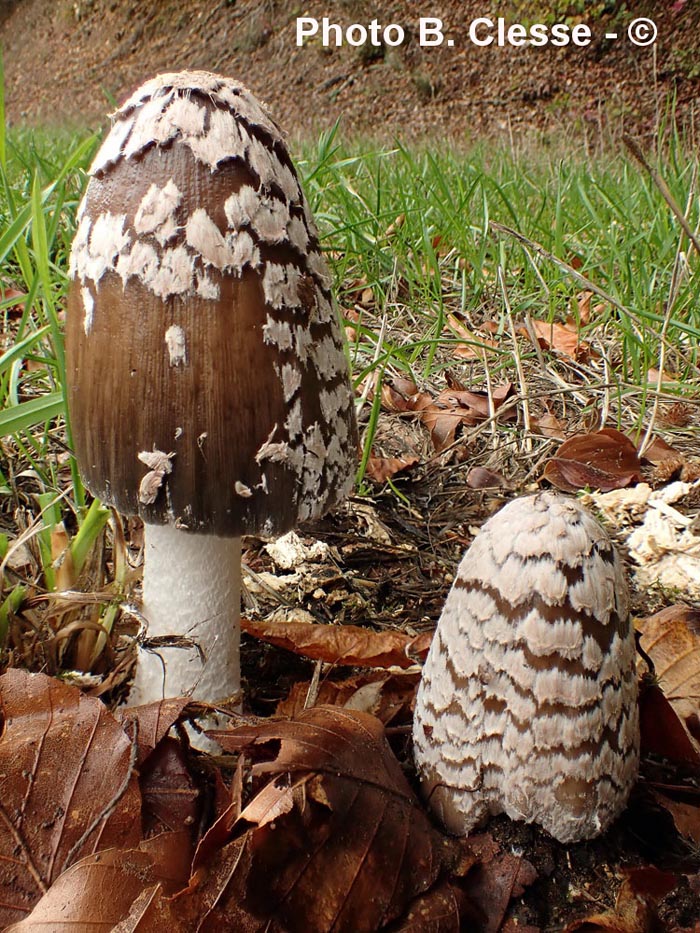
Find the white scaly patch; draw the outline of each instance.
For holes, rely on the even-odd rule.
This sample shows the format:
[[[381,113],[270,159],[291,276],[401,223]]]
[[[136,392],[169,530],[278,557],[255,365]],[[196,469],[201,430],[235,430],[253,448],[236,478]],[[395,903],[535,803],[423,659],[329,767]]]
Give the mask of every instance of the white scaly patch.
[[[153,278],[151,289],[155,295],[164,299],[174,295],[181,295],[192,291],[194,286],[194,259],[184,246],[179,246],[163,251],[160,267]]]
[[[141,280],[147,287],[151,287],[160,266],[160,260],[154,247],[150,244],[139,240],[135,242],[129,251],[120,253],[115,265],[115,271],[120,275],[124,287],[129,278],[133,276]]]
[[[165,453],[155,448],[151,451],[142,451],[137,454],[138,460],[149,467],[149,472],[142,478],[139,489],[139,501],[146,506],[154,503],[167,475],[171,473],[173,468],[172,459],[176,456],[175,452]]]
[[[136,212],[134,220],[134,228],[137,234],[141,235],[154,234],[161,246],[174,237],[178,231],[176,212],[182,201],[182,194],[177,187],[172,177],[163,188],[154,183],[149,187]]]
[[[234,251],[204,208],[196,208],[189,217],[186,226],[186,240],[188,245],[199,254],[206,265],[210,265],[222,271],[234,265]]]
[[[178,325],[172,325],[165,331],[165,341],[169,356],[170,367],[184,365],[187,363],[186,339],[185,333],[182,327]]]
[[[244,158],[246,151],[246,143],[237,124],[233,115],[226,111],[217,109],[210,112],[209,128],[205,134],[185,136],[185,141],[198,161],[209,167],[213,174],[221,160],[234,157]]]
[[[117,120],[98,151],[89,169],[89,174],[93,176],[104,171],[108,167],[118,161],[122,156],[122,149],[127,138],[133,127],[133,118],[123,118]]]
[[[294,214],[289,220],[286,231],[290,244],[298,250],[303,255],[306,253],[310,240],[304,221]]]
[[[414,755],[427,802],[450,831],[466,835],[488,816],[504,812],[512,818],[538,823],[563,843],[592,837],[603,831],[623,810],[638,771],[639,735],[634,633],[629,617],[623,568],[605,531],[577,502],[550,492],[514,500],[487,522],[465,555],[439,621],[418,692],[414,725]]]
[[[77,254],[76,265],[76,271],[79,278],[83,281],[90,278],[97,286],[105,273],[114,269],[117,258],[122,250],[130,244],[130,234],[124,228],[126,221],[126,215],[104,212],[98,216],[91,228],[87,248]]]
[[[298,368],[288,363],[284,363],[281,369],[281,378],[283,389],[284,399],[288,403],[300,387],[302,379],[301,374]]]
[[[265,343],[275,346],[280,350],[290,350],[294,345],[291,325],[284,321],[279,321],[273,318],[268,313],[266,322],[263,326],[263,338]]]
[[[299,294],[299,287],[301,274],[297,268],[290,264],[283,264],[272,262],[268,262],[265,267],[262,283],[266,303],[271,307],[278,310],[283,308],[287,309],[301,307],[301,300]]]
[[[86,336],[88,336],[92,328],[94,309],[94,299],[88,287],[81,287],[81,295],[83,303],[84,311],[83,329]]]

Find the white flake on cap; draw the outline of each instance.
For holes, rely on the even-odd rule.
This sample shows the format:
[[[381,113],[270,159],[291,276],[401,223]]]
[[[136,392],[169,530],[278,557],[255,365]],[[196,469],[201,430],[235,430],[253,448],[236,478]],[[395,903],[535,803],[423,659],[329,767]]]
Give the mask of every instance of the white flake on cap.
[[[220,231],[205,209],[197,208],[189,217],[186,227],[186,243],[201,256],[204,263],[213,266],[222,271],[235,265],[234,250],[229,245]]]
[[[281,369],[281,378],[284,398],[285,402],[289,402],[301,385],[301,374],[297,367],[285,362]]]
[[[309,236],[304,221],[295,215],[290,218],[287,227],[287,234],[289,241],[301,254],[305,254],[309,244]]]
[[[89,242],[86,250],[78,254],[78,265],[77,272],[82,281],[90,279],[97,284],[105,273],[114,269],[116,260],[121,250],[128,246],[130,242],[130,234],[123,229],[127,218],[125,214],[114,215],[108,211],[99,215],[92,226],[89,237]]]
[[[285,321],[279,321],[272,317],[268,313],[266,322],[263,326],[263,339],[265,343],[275,346],[280,350],[291,350],[294,344],[291,325]]]
[[[134,220],[134,229],[139,235],[154,234],[161,246],[176,235],[179,230],[175,214],[182,201],[182,195],[172,179],[162,188],[152,183],[137,210]]]
[[[266,262],[262,283],[266,303],[275,309],[290,308],[298,308],[301,304],[298,288],[301,275],[298,269],[294,265]]]
[[[187,361],[186,342],[185,333],[182,327],[178,325],[172,325],[165,331],[165,342],[168,350],[170,367],[174,366],[185,365]]]
[[[148,243],[139,240],[134,243],[130,251],[121,253],[115,265],[115,271],[120,275],[124,287],[130,277],[134,276],[138,278],[150,287],[158,271],[159,265],[159,257],[154,247]]]
[[[216,109],[209,112],[210,116],[209,127],[205,135],[191,135],[185,137],[186,142],[196,159],[208,166],[213,173],[222,160],[234,157],[245,158],[246,152],[246,143],[242,137],[240,130],[232,114],[223,110]]]
[[[94,299],[90,291],[87,287],[81,287],[81,295],[85,312],[83,324],[84,333],[88,336],[92,327],[94,310]]]
[[[174,295],[180,295],[188,293],[192,289],[194,258],[183,245],[172,248],[163,251],[160,267],[150,286],[154,294],[164,299]]]

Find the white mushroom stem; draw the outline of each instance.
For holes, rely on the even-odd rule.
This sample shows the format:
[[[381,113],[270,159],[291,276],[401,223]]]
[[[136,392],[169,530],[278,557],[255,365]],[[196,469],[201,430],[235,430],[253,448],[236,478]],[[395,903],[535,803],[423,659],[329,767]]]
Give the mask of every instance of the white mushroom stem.
[[[220,702],[240,691],[240,596],[241,550],[240,539],[188,533],[170,526],[146,523],[144,529],[143,614],[148,624],[147,639],[166,637],[184,640],[180,647],[152,646],[140,649],[136,673],[127,704],[133,706],[158,700],[164,697],[186,696]]]

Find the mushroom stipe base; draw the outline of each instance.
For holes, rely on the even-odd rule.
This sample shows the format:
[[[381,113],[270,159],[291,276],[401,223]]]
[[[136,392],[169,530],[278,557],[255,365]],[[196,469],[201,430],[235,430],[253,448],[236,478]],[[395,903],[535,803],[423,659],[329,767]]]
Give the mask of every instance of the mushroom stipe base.
[[[144,529],[143,617],[147,620],[146,645],[140,648],[135,677],[128,699],[128,705],[139,705],[175,695],[186,695],[210,701],[223,700],[238,694],[240,689],[239,660],[240,625],[240,539],[186,533],[171,526],[146,523]],[[149,639],[169,637],[182,643],[178,647],[148,646]],[[172,568],[181,568],[182,572],[173,575]]]

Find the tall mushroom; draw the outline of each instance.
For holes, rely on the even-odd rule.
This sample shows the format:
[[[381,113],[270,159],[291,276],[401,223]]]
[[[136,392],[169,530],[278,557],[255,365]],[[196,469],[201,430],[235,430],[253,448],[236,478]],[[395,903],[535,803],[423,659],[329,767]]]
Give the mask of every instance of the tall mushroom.
[[[143,608],[150,636],[180,637],[182,645],[141,653],[130,702],[189,693],[212,701],[239,691],[240,535],[278,536],[302,520],[318,517],[347,494],[353,483],[357,444],[352,393],[345,350],[315,225],[279,128],[250,92],[234,81],[206,72],[162,74],[139,88],[114,115],[112,127],[90,169],[91,179],[80,207],[71,259],[66,341],[69,405],[76,455],[91,493],[127,514],[139,514],[145,521]]]
[[[504,813],[514,819],[537,823],[563,843],[592,837],[603,831],[624,807],[636,777],[640,753],[634,630],[629,619],[626,583],[621,563],[606,532],[576,501],[546,492],[514,500],[486,522],[462,561],[437,627],[418,690],[414,729],[414,753],[425,796],[441,822],[454,834],[466,834],[490,815]]]

